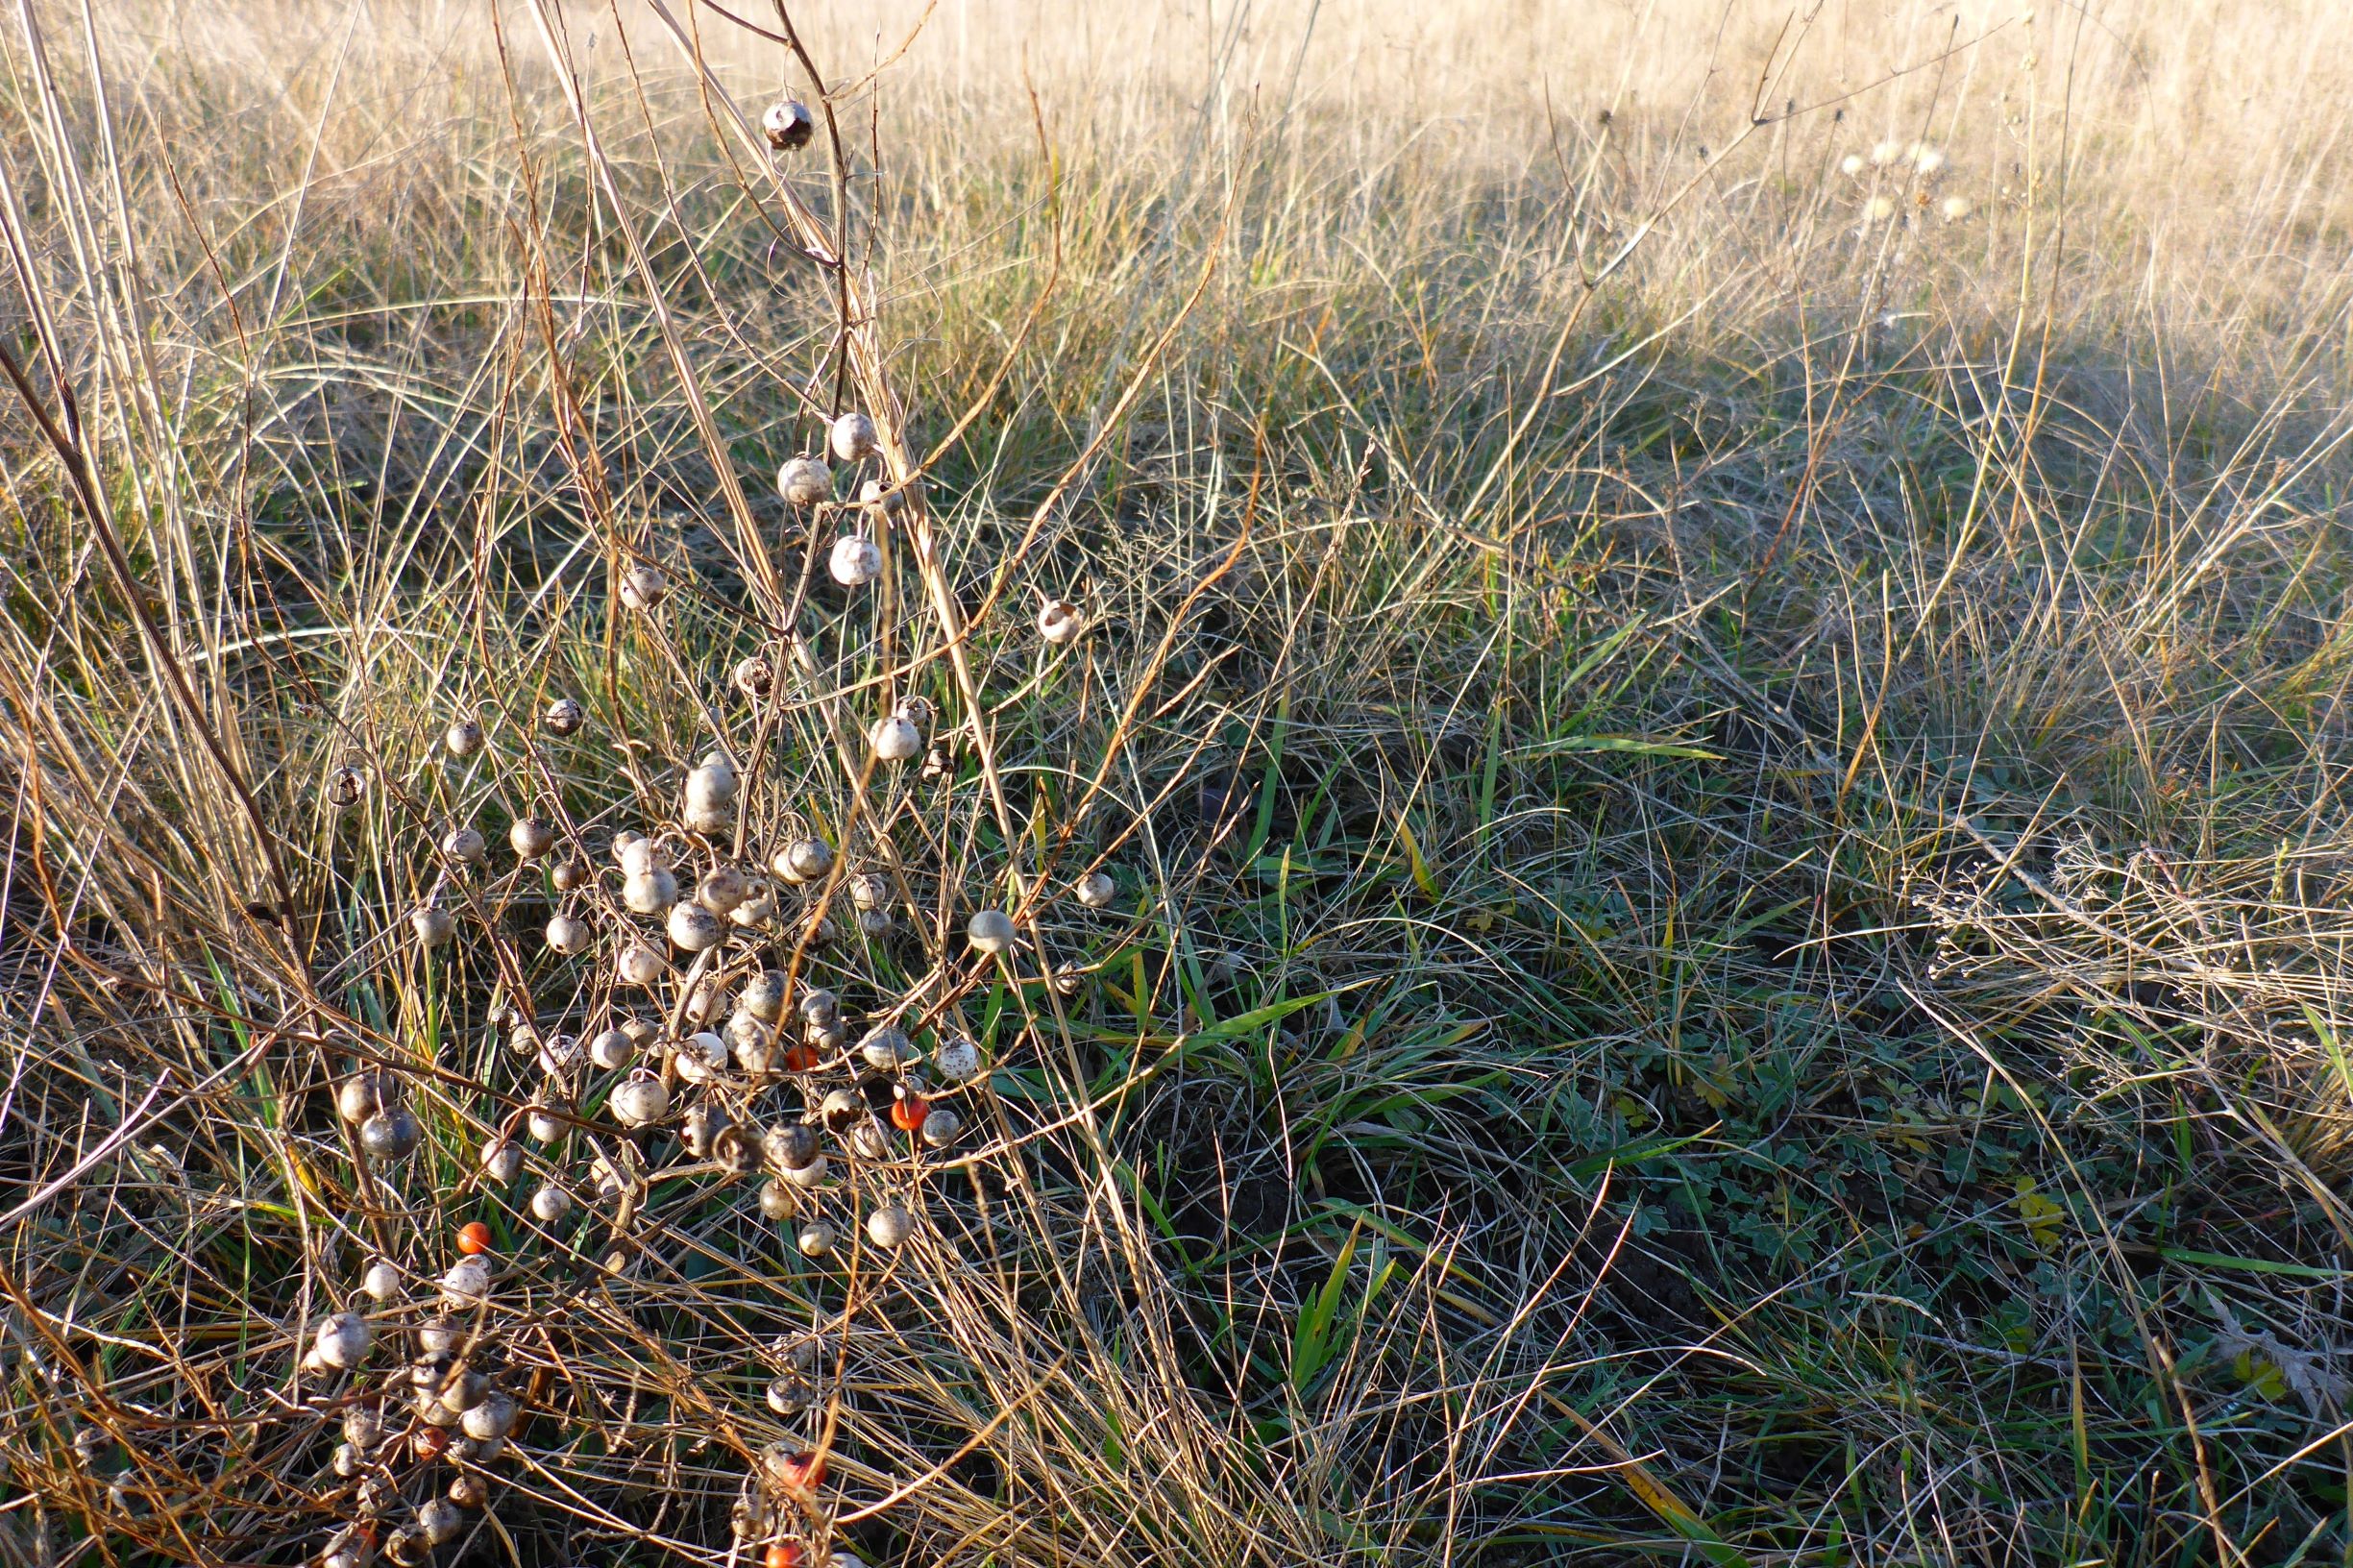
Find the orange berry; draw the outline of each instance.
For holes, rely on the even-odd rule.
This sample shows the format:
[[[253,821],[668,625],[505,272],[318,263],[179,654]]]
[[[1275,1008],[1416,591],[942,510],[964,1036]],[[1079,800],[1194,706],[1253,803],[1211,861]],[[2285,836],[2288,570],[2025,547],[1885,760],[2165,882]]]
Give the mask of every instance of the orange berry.
[[[479,1255],[491,1251],[492,1239],[490,1229],[485,1222],[478,1220],[464,1225],[458,1233],[457,1242],[458,1250],[463,1254],[470,1256]]]
[[[805,1045],[795,1045],[785,1050],[782,1063],[787,1071],[800,1072],[814,1070],[821,1065],[821,1055],[816,1048]]]
[[[804,1554],[797,1543],[780,1541],[772,1544],[765,1550],[765,1568],[799,1568]]]
[[[921,1128],[930,1109],[927,1100],[910,1095],[896,1100],[892,1108],[891,1116],[894,1125],[902,1131],[915,1132]]]

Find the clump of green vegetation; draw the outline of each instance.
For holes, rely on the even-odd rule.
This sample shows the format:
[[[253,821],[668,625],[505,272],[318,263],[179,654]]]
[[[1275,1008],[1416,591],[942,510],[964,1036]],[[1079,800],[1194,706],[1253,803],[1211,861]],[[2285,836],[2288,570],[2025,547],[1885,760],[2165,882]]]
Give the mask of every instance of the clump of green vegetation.
[[[1506,28],[1445,51],[1301,15],[1119,62],[1067,57],[1074,19],[973,9],[871,41],[709,7],[589,16],[525,0],[438,30],[247,12],[196,39],[142,7],[94,24],[37,4],[7,46],[5,560],[0,1194],[2,1553],[18,1561],[942,1562],[2319,1562],[2348,1556],[2346,880],[2345,221],[2292,114],[2232,121],[2244,189],[2111,137],[2154,101],[2204,125],[2244,73],[2191,36],[1881,37],[1676,8],[1649,42],[1591,19],[1561,101],[1519,99]],[[1041,45],[1028,84],[971,81],[963,28]]]

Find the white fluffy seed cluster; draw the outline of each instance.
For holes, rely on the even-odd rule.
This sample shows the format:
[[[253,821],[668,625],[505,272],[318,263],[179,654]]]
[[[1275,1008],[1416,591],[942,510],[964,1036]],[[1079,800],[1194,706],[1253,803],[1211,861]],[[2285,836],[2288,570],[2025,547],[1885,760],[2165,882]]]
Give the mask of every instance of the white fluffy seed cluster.
[[[1976,204],[1965,194],[1953,191],[1932,200],[1931,189],[1951,168],[1946,152],[1928,141],[1888,138],[1875,142],[1867,153],[1851,152],[1839,159],[1838,170],[1852,181],[1871,180],[1858,208],[1864,231],[1895,221],[1905,214],[1908,203],[1924,216],[1930,209],[1947,225],[1962,223],[1976,215]]]

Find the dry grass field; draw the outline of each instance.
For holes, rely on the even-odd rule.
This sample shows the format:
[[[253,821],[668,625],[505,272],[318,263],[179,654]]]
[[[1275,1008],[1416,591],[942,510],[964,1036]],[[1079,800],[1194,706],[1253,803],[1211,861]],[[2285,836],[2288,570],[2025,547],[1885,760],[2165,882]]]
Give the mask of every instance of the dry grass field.
[[[2353,1562],[2353,115],[2341,8],[2311,0],[2017,6],[1900,0],[882,0],[861,7],[756,0],[17,0],[0,48],[0,1564],[951,1565],[2276,1565]],[[762,117],[785,98],[812,110],[805,145],[772,147]]]

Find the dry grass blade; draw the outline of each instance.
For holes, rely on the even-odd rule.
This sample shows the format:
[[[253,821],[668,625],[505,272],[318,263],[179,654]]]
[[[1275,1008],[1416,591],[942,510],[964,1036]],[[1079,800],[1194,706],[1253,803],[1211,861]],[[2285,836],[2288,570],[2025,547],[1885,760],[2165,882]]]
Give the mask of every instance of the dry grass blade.
[[[0,48],[0,1563],[2315,1563],[2349,1553],[2353,831],[2345,811],[2353,287],[2333,108],[2353,91],[2328,8],[2047,15],[1751,3],[1083,10],[1063,0],[306,6],[20,0]]]

